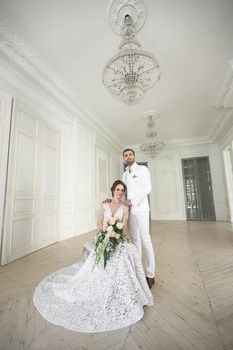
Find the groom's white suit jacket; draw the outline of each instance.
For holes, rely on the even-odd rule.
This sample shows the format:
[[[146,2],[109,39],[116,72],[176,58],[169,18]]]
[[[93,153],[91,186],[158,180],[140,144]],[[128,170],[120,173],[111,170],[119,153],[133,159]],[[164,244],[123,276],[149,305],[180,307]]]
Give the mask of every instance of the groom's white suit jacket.
[[[129,167],[127,167],[125,172],[123,173],[122,180],[127,186],[127,199],[131,201],[132,205],[131,210],[131,214],[135,214],[138,212],[146,212],[150,210],[147,196],[151,191],[151,181],[149,172],[146,166],[140,165],[135,163],[130,167],[131,172],[129,172]]]

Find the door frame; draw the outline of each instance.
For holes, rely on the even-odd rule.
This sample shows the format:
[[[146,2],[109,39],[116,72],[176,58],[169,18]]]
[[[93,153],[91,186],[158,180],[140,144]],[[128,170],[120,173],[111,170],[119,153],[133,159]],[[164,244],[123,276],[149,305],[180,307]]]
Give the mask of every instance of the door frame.
[[[216,221],[215,205],[214,200],[213,191],[212,180],[210,164],[209,156],[197,156],[199,157],[194,157],[182,158],[181,161],[182,170],[183,180],[184,191],[185,207],[186,220],[189,221]],[[197,168],[197,159],[207,158],[210,172],[210,181],[212,193],[213,208],[214,214],[214,218],[212,219],[206,218],[208,219],[203,218],[202,211],[201,195],[199,181],[198,173]],[[187,203],[186,188],[184,172],[183,161],[186,160],[191,160],[193,159],[195,161],[196,165],[194,166],[194,170],[197,182],[198,198],[199,211],[200,213],[199,218],[188,218],[187,213]]]

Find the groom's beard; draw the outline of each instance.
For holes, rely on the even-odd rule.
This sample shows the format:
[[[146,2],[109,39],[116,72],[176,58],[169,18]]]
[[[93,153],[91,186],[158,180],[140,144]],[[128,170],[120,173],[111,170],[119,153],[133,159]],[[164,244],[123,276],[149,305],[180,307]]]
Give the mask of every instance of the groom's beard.
[[[134,160],[129,160],[131,159],[127,160],[126,163],[125,161],[126,165],[130,166],[136,161]]]

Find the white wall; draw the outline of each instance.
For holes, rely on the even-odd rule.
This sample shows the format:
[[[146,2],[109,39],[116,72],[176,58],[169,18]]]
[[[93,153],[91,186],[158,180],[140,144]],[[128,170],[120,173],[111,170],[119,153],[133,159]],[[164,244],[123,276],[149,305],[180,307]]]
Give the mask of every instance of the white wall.
[[[122,161],[121,148],[106,130],[100,128],[85,110],[76,106],[68,100],[64,102],[58,95],[48,92],[25,74],[23,75],[0,59],[0,89],[10,102],[13,97],[15,101],[12,117],[13,121],[9,167],[4,230],[3,240],[0,239],[2,252],[1,262],[4,264],[17,258],[40,248],[57,240],[62,240],[95,229],[97,217],[100,205],[103,199],[110,196],[110,187],[113,181],[122,177]],[[197,146],[167,147],[155,160],[149,160],[149,169],[151,174],[153,190],[151,194],[151,216],[153,220],[185,220],[184,195],[181,162],[182,158],[202,156],[209,156],[212,177],[214,200],[217,220],[228,220],[227,205],[221,149],[215,144],[205,144]],[[34,153],[30,153],[30,162],[24,149],[17,146],[17,135],[21,132],[27,134],[36,148]],[[24,178],[24,171],[27,181],[35,180],[35,188],[29,194],[27,186],[16,189],[15,184]],[[58,182],[52,193],[44,189],[53,184],[53,168],[50,164],[57,158],[58,170],[54,174]],[[4,204],[4,187],[6,172],[6,165],[1,170],[1,209]],[[8,148],[1,146],[1,159],[6,163]],[[26,111],[29,118],[25,119],[24,125],[20,125],[20,111]],[[148,161],[140,151],[137,155],[137,161]],[[48,148],[56,151],[58,155],[51,158],[47,152]],[[25,218],[30,225],[22,222],[17,226],[11,224]],[[17,167],[22,165],[24,160],[29,165],[17,172]],[[26,210],[25,202],[30,199],[33,206]],[[5,127],[5,117],[1,114],[2,123],[1,132]],[[33,123],[39,127],[31,130],[28,135],[28,131]],[[2,131],[0,145],[5,144]],[[22,205],[15,214],[16,203]],[[37,167],[33,168],[34,160],[35,156]],[[24,157],[21,162],[19,155]]]
[[[216,220],[228,220],[227,201],[221,150],[217,144],[202,144],[204,145],[199,145],[172,147],[168,147],[159,155],[153,160],[145,158],[142,152],[137,152],[136,155],[138,161],[148,161],[148,166],[150,171],[152,183],[152,192],[150,196],[151,206],[151,216],[152,220],[186,220],[185,205],[182,171],[181,159],[185,158],[205,156],[209,156],[213,190],[214,200],[216,215]]]
[[[229,221],[233,222],[233,127],[232,122],[233,118],[232,112],[232,108],[228,110],[228,114],[230,118],[231,122],[231,123],[227,125],[227,128],[225,128],[225,132],[220,133],[220,138],[219,143],[222,155],[222,162],[224,166],[224,179],[226,184],[227,192],[227,205]]]
[[[97,218],[100,207],[103,200],[107,198],[111,198],[111,193],[110,189],[113,182],[118,179],[121,179],[121,174],[119,171],[119,151],[113,148],[114,147],[109,148],[107,143],[98,135],[96,137],[95,161],[96,171],[96,175],[94,179],[95,183],[96,195],[96,218]]]
[[[7,162],[8,156],[9,138],[11,119],[12,96],[4,91],[0,89],[0,230],[4,223],[3,212],[4,214],[5,200],[5,193],[7,177]],[[1,245],[2,238],[1,231],[0,233],[0,249]]]
[[[65,239],[95,229],[96,225],[97,208],[99,209],[100,201],[109,196],[109,187],[113,179],[118,178],[118,150],[113,139],[111,143],[111,137],[90,123],[90,117],[82,110],[72,108],[72,113],[45,91],[13,69],[2,62],[0,66],[0,90],[10,98],[14,97],[14,107],[12,115],[13,124],[10,143],[11,144],[9,162],[8,183],[6,201],[5,222],[2,245],[2,254],[1,263],[4,264],[56,241]],[[27,137],[28,143],[18,143],[19,135],[22,131]],[[2,148],[1,153],[3,157],[7,157],[8,147]],[[21,206],[15,215],[16,200]],[[1,191],[1,203],[4,203],[4,191]],[[3,179],[6,172],[6,166],[1,172]],[[54,188],[53,194],[47,189]],[[20,188],[16,188],[17,183],[21,183]],[[33,205],[25,209],[29,202]],[[83,122],[86,117],[88,123]],[[21,225],[14,225],[18,221]],[[57,152],[57,157],[53,151]],[[58,167],[56,172],[56,163]]]

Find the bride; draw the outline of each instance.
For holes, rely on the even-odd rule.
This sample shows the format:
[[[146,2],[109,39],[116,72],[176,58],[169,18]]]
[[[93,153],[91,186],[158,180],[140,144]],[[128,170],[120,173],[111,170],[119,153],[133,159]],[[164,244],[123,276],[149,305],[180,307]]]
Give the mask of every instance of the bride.
[[[35,305],[37,309],[45,319],[52,323],[74,331],[87,332],[97,332],[110,331],[125,327],[137,322],[142,318],[144,313],[143,306],[149,306],[153,305],[153,298],[150,290],[147,284],[137,248],[134,244],[123,238],[115,249],[113,253],[109,258],[105,266],[101,260],[97,262],[97,250],[94,249],[89,255],[85,262],[78,262],[55,272],[42,280],[36,288],[33,299]],[[118,180],[113,183],[111,189],[113,197],[111,203],[104,203],[101,208],[98,223],[98,228],[101,232],[109,220],[113,218],[118,222],[126,224],[128,215],[128,208],[121,203],[121,198],[127,188],[122,181]]]

